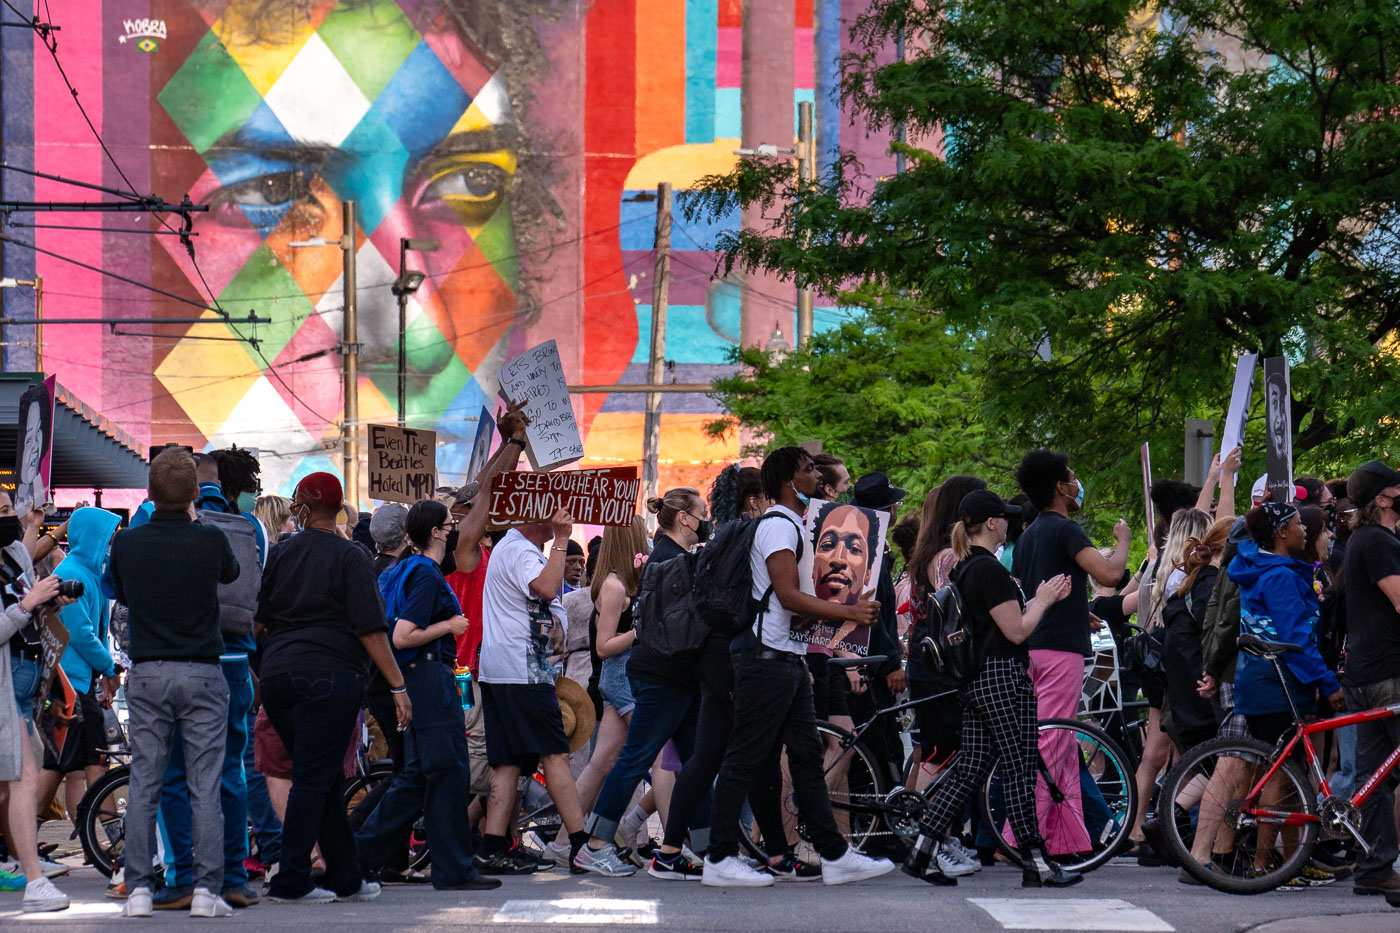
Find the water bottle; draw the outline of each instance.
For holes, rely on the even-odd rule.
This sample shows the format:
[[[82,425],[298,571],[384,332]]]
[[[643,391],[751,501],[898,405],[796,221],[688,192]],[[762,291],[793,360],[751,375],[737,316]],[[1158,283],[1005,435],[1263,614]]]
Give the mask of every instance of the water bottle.
[[[472,675],[470,669],[463,667],[458,667],[454,670],[456,683],[461,697],[461,705],[464,712],[473,709],[474,705],[472,690]]]

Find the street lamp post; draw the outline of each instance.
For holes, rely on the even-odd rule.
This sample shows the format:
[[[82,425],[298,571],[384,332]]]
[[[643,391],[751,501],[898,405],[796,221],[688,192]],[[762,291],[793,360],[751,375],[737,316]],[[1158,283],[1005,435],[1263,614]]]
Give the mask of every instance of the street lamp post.
[[[406,253],[410,250],[425,252],[439,249],[440,241],[434,238],[400,238],[400,253],[398,276],[392,287],[392,291],[397,300],[398,310],[398,365],[397,369],[398,423],[400,427],[406,427],[406,371],[407,365],[406,342],[406,318],[408,297],[416,292],[426,277],[424,272],[406,269]]]

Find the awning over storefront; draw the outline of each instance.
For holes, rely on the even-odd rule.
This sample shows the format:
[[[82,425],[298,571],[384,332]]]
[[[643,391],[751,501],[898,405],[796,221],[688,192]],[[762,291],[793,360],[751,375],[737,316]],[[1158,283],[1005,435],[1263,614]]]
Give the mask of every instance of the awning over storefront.
[[[144,489],[147,484],[147,461],[136,439],[96,412],[59,384],[56,389],[51,486],[55,488],[100,489]],[[44,381],[46,375],[34,373],[0,373],[0,471],[11,475],[16,463],[19,432],[17,424],[20,398],[29,386]]]

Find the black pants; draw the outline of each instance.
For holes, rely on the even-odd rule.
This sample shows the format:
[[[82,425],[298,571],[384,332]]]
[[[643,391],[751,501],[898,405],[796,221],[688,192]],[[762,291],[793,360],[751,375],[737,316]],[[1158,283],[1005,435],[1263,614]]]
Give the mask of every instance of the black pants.
[[[1392,873],[1392,864],[1397,856],[1397,837],[1394,813],[1394,791],[1396,778],[1393,774],[1378,784],[1362,808],[1362,834],[1371,847],[1371,853],[1359,859],[1356,866],[1356,880],[1366,885],[1385,881]],[[1355,754],[1355,780],[1358,787],[1364,785],[1400,743],[1400,718],[1393,717],[1357,725],[1357,738]],[[1346,688],[1345,695],[1348,711],[1360,711],[1400,703],[1400,676],[1360,686]]]
[[[344,897],[358,892],[362,879],[354,836],[349,827],[344,800],[344,762],[347,746],[364,696],[365,676],[338,672],[276,674],[262,681],[261,691],[267,714],[292,759],[293,778],[284,821],[281,866],[268,887],[272,896],[299,897],[312,890],[311,850],[318,841],[327,868],[322,886]]]
[[[1004,791],[1009,820],[1019,846],[1041,845],[1035,798],[1036,764],[1039,752],[1036,702],[1026,664],[1016,660],[987,658],[978,677],[958,693],[962,708],[961,749],[950,778],[942,782],[936,789],[920,822],[921,836],[937,839],[947,832],[954,816],[960,817],[969,798],[984,783],[998,759],[1003,763]]]
[[[734,667],[727,650],[717,652],[708,646],[699,660],[700,698],[695,739],[691,756],[685,760],[674,787],[663,842],[668,847],[679,848],[685,840],[688,828],[709,797],[722,764],[734,727]],[[790,851],[780,809],[781,775],[780,748],[764,762],[749,794],[750,807],[763,837],[766,851],[771,855],[780,855]],[[709,825],[713,827],[714,813],[711,807]]]
[[[734,714],[735,724],[714,791],[710,854],[712,862],[738,854],[738,825],[742,805],[765,761],[771,759],[779,745],[786,746],[792,787],[799,815],[806,825],[813,846],[824,860],[841,858],[848,848],[834,821],[823,769],[823,745],[816,729],[809,675],[801,656],[774,651],[772,658],[755,654],[735,656]]]
[[[471,831],[467,813],[470,800],[469,754],[466,744],[464,719],[453,673],[440,661],[425,660],[408,663],[401,668],[415,716],[403,734],[406,763],[356,836],[363,864],[377,868],[393,867],[403,848],[403,835],[422,812],[424,816],[434,887],[441,888],[462,884],[476,875],[472,863]]]

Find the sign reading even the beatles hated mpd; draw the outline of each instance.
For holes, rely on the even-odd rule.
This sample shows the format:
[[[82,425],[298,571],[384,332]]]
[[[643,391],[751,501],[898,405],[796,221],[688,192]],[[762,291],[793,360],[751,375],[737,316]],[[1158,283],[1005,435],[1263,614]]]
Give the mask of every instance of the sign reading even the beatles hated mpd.
[[[575,524],[627,526],[632,523],[641,486],[636,466],[587,470],[548,472],[512,471],[500,473],[491,480],[489,520],[499,526],[548,521],[557,509],[563,508],[571,514]]]
[[[527,351],[504,365],[497,373],[501,395],[509,403],[525,401],[524,411],[531,421],[526,430],[526,453],[534,470],[549,470],[582,459],[584,447],[574,413],[563,367],[555,340],[550,340]]]
[[[436,435],[435,431],[400,428],[395,425],[368,425],[368,440],[369,494],[371,498],[413,504],[433,496],[436,483]]]

